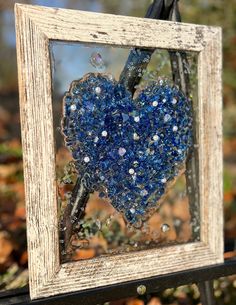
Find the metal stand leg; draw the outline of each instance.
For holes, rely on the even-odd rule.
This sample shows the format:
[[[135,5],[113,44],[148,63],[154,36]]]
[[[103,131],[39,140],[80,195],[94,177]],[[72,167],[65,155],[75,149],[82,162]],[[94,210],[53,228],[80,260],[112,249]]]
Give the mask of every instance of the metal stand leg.
[[[199,288],[200,293],[200,297],[202,305],[214,305],[216,304],[214,296],[213,283],[212,279],[211,281],[208,281],[197,283],[198,288]]]

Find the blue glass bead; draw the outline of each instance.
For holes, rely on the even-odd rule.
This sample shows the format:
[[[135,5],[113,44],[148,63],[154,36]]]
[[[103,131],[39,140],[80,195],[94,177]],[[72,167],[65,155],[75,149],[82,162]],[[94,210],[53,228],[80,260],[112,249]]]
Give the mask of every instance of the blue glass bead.
[[[70,150],[79,174],[82,177],[88,174],[90,178],[90,185],[99,192],[101,197],[108,195],[114,207],[125,216],[128,221],[134,225],[161,197],[165,193],[167,185],[178,173],[193,145],[191,102],[178,89],[167,84],[154,82],[139,92],[134,101],[130,92],[122,85],[103,74],[98,74],[89,73],[80,80],[74,82],[69,92],[64,93],[64,112],[62,120],[62,128],[65,138],[65,144]],[[103,192],[107,189],[107,195]]]

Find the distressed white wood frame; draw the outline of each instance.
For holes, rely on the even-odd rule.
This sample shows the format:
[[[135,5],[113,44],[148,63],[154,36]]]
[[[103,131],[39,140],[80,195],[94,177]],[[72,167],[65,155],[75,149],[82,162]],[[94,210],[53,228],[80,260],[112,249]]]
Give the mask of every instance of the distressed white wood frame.
[[[27,233],[29,258],[30,294],[32,299],[128,281],[219,263],[223,262],[223,223],[222,200],[222,107],[221,76],[222,61],[221,46],[221,28],[180,23],[71,10],[16,4],[15,11],[16,19],[17,51],[23,150],[27,217]],[[60,264],[59,251],[58,216],[55,165],[55,155],[53,125],[51,68],[49,45],[50,40],[73,42],[96,43],[115,46],[160,48],[198,52],[198,108],[199,176],[201,227],[200,241],[191,243],[116,255],[99,257],[82,261]]]

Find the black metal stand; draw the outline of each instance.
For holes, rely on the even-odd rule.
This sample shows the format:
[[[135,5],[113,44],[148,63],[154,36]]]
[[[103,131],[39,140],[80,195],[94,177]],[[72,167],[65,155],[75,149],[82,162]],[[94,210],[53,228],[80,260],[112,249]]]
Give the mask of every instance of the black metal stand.
[[[140,280],[127,282],[119,284],[96,288],[74,293],[66,294],[62,294],[57,296],[31,301],[28,292],[28,288],[24,288],[15,290],[12,290],[0,293],[0,305],[25,305],[29,304],[40,305],[91,305],[102,304],[106,302],[125,298],[138,296],[137,289],[138,286],[143,285],[146,287],[146,293],[149,294],[158,292],[168,288],[176,287],[188,284],[197,283],[200,290],[201,296],[202,304],[207,305],[214,305],[213,288],[213,279],[234,274],[236,274],[236,258],[227,260],[222,264],[221,264],[195,269],[164,275],[144,279]]]
[[[213,280],[207,280],[209,281],[201,282],[197,284],[200,292],[201,303],[204,305],[215,305],[214,293],[213,284]]]

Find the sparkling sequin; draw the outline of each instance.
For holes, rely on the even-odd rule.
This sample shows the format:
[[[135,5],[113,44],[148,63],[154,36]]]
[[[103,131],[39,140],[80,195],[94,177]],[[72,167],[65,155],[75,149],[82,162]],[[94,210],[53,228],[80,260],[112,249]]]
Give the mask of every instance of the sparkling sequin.
[[[158,141],[159,140],[159,136],[158,135],[154,135],[153,138],[154,141]]]
[[[133,215],[135,213],[135,209],[133,208],[131,208],[130,211]]]
[[[177,103],[177,99],[175,98],[172,99],[172,104],[176,104]]]
[[[70,107],[70,108],[71,111],[75,111],[76,109],[76,105],[74,104],[73,103]]]
[[[165,233],[169,231],[170,230],[170,226],[167,224],[162,224],[161,229],[162,232]]]
[[[153,101],[152,105],[155,107],[158,106],[158,102],[157,101]]]
[[[93,52],[90,57],[90,63],[96,68],[103,68],[104,66],[104,62],[100,53],[96,52]]]
[[[87,155],[84,159],[84,162],[87,163],[91,160],[90,159]]]
[[[107,137],[108,134],[106,130],[104,130],[103,132],[102,130],[102,135],[103,137]]]
[[[134,169],[130,168],[132,169],[129,169],[129,172],[132,176],[135,172]]]
[[[100,87],[96,87],[95,90],[96,94],[98,94],[98,96],[101,92],[101,88]]]
[[[171,118],[172,117],[168,114],[167,113],[164,117],[164,122],[168,122]]]
[[[103,74],[91,73],[86,75],[80,80],[74,82],[69,92],[65,92],[64,103],[64,116],[62,120],[62,128],[65,138],[65,145],[69,148],[74,159],[75,166],[81,178],[89,176],[89,185],[93,185],[92,191],[104,192],[106,189],[106,196],[109,197],[114,208],[123,213],[129,223],[138,223],[143,214],[148,212],[164,194],[168,185],[178,174],[182,168],[192,144],[192,127],[191,102],[177,88],[158,81],[141,90],[134,101],[130,92],[113,78]],[[76,106],[76,112],[71,107],[74,102]],[[179,101],[173,104],[174,100]]]
[[[120,156],[124,156],[126,152],[126,149],[124,148],[119,148],[118,153]]]

